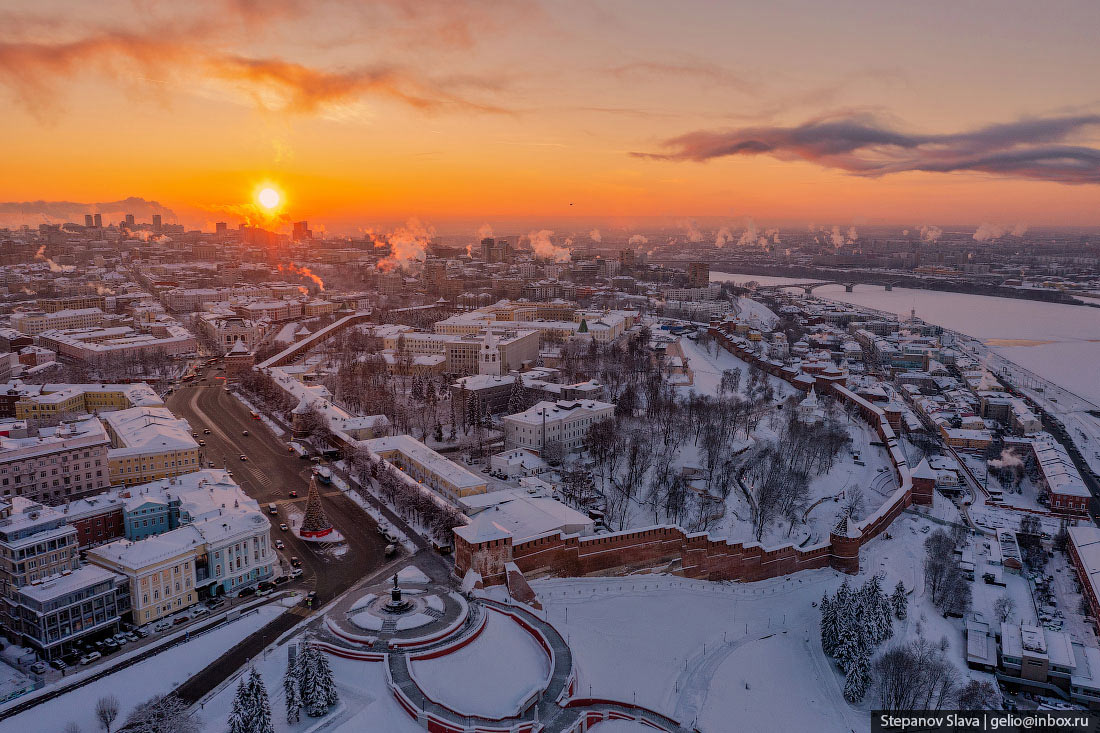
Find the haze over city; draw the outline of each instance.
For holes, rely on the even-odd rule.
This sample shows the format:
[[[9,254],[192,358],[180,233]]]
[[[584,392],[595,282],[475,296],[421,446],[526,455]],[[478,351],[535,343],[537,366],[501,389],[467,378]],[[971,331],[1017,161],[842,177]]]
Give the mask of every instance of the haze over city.
[[[1093,2],[658,2],[654,0],[103,0],[12,0],[0,9],[0,365],[0,733],[750,733],[1100,728],[1100,100],[1100,6]]]

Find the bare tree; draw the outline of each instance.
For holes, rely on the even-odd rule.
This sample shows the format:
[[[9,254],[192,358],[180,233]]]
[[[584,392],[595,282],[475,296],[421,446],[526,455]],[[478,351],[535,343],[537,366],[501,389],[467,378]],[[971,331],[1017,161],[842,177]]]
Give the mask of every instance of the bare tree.
[[[120,710],[120,704],[118,698],[113,695],[108,695],[98,699],[95,708],[95,714],[101,728],[110,733],[111,727],[118,717]]]
[[[1015,601],[1007,595],[1001,595],[994,603],[993,609],[995,615],[1001,623],[1007,622],[1012,616],[1015,610]]]
[[[945,658],[943,649],[921,637],[913,641],[893,646],[872,663],[871,671],[878,691],[880,708],[888,711],[923,709],[943,709],[951,706],[956,700],[958,688],[958,674],[953,664]]]
[[[963,687],[958,696],[958,708],[962,710],[997,710],[1002,708],[1000,692],[989,682],[985,681],[971,680]]]
[[[81,729],[77,723],[71,721],[65,724],[63,729],[63,733],[81,733]]]
[[[199,733],[200,727],[184,702],[174,695],[155,697],[138,705],[128,716],[123,730],[127,733]]]

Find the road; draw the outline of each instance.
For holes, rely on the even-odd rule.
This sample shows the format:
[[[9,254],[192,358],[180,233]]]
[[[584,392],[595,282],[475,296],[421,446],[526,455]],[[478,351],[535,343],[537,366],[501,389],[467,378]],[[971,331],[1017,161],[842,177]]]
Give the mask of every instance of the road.
[[[231,471],[236,482],[265,509],[270,502],[279,505],[279,517],[273,517],[272,541],[282,539],[286,544],[284,559],[292,555],[301,559],[304,573],[299,585],[316,593],[315,608],[323,606],[386,563],[384,552],[387,543],[381,536],[373,519],[339,490],[330,487],[322,492],[322,505],[328,518],[345,539],[346,544],[339,554],[314,543],[304,542],[291,532],[282,532],[277,527],[278,522],[286,521],[289,506],[303,515],[312,465],[288,451],[285,441],[277,436],[260,420],[252,419],[249,410],[225,391],[219,372],[211,371],[201,379],[181,387],[168,397],[167,404],[175,415],[185,418],[205,442],[204,459]],[[186,701],[196,701],[310,612],[304,607],[279,617],[240,643],[181,687],[178,692]],[[298,498],[289,497],[290,490],[298,491]],[[238,460],[243,453],[248,461]]]

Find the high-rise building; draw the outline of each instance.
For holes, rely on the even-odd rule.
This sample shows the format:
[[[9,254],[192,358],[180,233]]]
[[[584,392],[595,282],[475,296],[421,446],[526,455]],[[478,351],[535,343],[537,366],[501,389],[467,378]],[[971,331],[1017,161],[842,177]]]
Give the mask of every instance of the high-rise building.
[[[90,214],[85,214],[84,219],[85,227],[89,228],[93,227],[93,216]]]
[[[153,231],[159,233],[162,228],[162,218],[160,214],[152,214],[152,223]]]
[[[135,218],[133,214],[125,214],[125,223],[127,228],[131,229],[135,228]]]
[[[709,284],[709,264],[702,262],[692,262],[688,264],[687,273],[690,288],[706,288]]]
[[[300,221],[298,222],[294,222],[293,226],[292,237],[294,241],[299,241],[308,239],[312,239],[312,232],[309,228],[308,221]]]
[[[97,228],[102,228],[102,216],[99,212],[94,215],[94,226]]]
[[[490,261],[492,250],[494,246],[494,239],[490,237],[486,237],[481,240],[481,259],[487,262]]]
[[[217,234],[225,234],[227,231],[227,222],[216,222],[215,229]]]

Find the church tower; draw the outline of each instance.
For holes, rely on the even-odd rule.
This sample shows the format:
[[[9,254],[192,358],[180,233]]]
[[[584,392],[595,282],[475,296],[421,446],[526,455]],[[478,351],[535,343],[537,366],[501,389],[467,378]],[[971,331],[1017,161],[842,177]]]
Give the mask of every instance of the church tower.
[[[501,376],[501,370],[500,355],[496,340],[490,327],[486,332],[479,351],[478,368],[478,373],[484,375]]]

